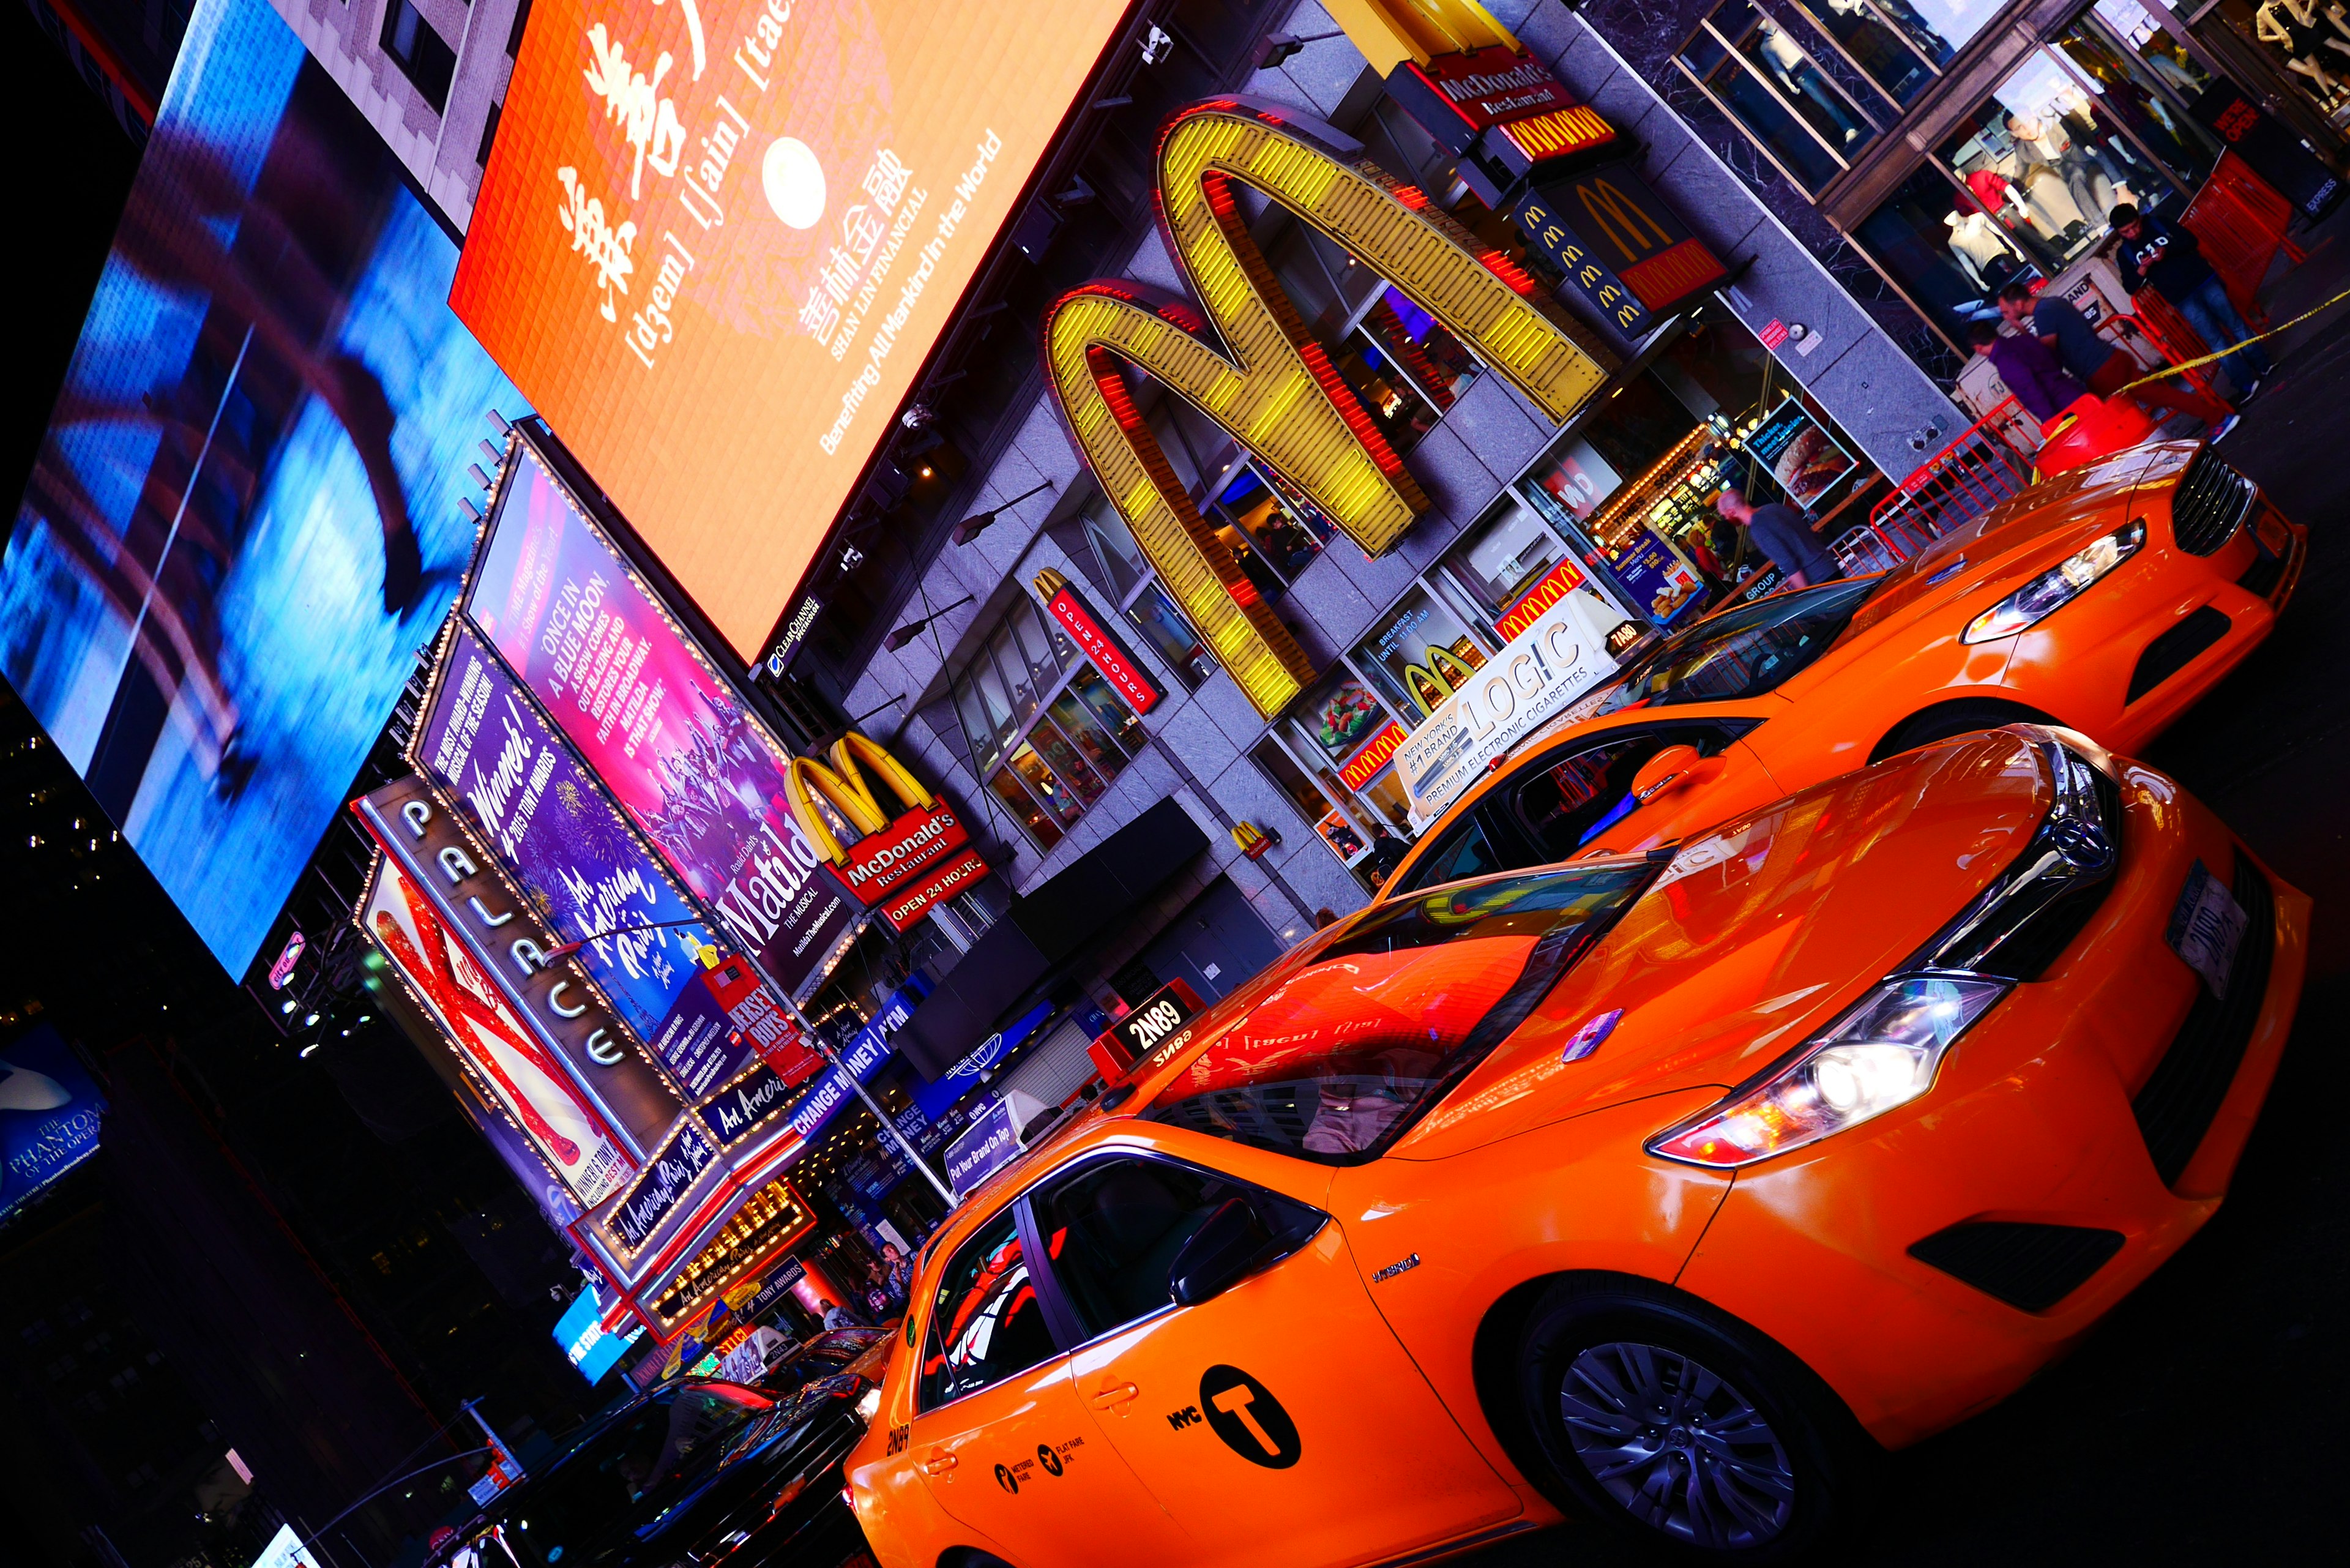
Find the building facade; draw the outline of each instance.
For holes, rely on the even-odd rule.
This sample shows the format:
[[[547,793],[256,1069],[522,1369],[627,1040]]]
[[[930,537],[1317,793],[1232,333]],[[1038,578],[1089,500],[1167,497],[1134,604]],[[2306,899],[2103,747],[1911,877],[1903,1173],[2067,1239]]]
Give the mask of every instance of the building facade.
[[[1652,522],[1659,505],[1683,528],[1700,521],[1707,452],[1756,422],[1811,421],[1855,471],[1833,501],[1859,493],[1862,471],[1905,474],[1965,422],[1900,338],[1918,323],[1855,293],[1737,165],[1696,131],[1605,34],[1555,3],[1495,9],[1536,61],[1638,149],[1631,165],[1730,273],[1659,342],[1629,344],[1605,391],[1563,427],[1384,282],[1274,205],[1261,206],[1250,225],[1260,251],[1431,504],[1392,550],[1374,560],[1211,420],[1180,400],[1139,389],[1159,447],[1318,673],[1305,695],[1274,715],[1263,714],[1198,636],[1083,459],[1044,388],[1005,412],[1010,439],[970,483],[966,511],[986,521],[924,562],[887,625],[837,666],[819,657],[794,666],[815,685],[837,679],[843,711],[965,800],[1000,845],[1005,885],[1029,898],[1160,802],[1179,803],[1209,847],[1099,947],[1088,994],[1112,1012],[1175,977],[1212,996],[1246,973],[1226,953],[1274,953],[1314,928],[1318,913],[1358,908],[1415,826],[1391,754],[1427,715],[1427,672],[1481,668],[1523,623],[1527,591],[1565,563],[1586,562],[1604,583],[1609,620],[1649,621],[1691,572],[1677,533]],[[1312,3],[1266,18],[1233,88],[1352,135],[1374,161],[1450,203],[1473,234],[1507,234],[1348,34]],[[1146,226],[1101,270],[1180,295],[1189,286],[1155,227]],[[1107,659],[1137,666],[1153,697],[1145,710],[1066,623],[1069,600],[1107,634]],[[830,563],[811,579],[810,595],[858,572]]]
[[[369,120],[437,213],[458,233],[466,227],[498,125],[499,110],[530,10],[526,0],[272,0],[278,13]]]

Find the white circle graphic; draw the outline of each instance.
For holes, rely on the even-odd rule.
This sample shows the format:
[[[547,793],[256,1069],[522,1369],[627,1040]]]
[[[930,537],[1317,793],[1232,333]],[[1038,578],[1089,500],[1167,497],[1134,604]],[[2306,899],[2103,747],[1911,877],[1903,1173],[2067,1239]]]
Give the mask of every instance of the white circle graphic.
[[[812,149],[795,138],[783,137],[775,141],[765,152],[763,164],[763,184],[767,200],[782,223],[798,231],[814,227],[823,217],[827,198],[827,183],[822,167]]]

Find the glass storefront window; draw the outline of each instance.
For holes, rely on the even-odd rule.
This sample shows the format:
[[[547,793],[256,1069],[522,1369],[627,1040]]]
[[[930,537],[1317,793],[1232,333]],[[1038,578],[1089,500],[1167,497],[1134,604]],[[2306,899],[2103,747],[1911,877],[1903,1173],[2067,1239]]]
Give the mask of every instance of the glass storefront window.
[[[2095,113],[2100,120],[2118,120],[2169,174],[2191,186],[2199,185],[2216,162],[2219,149],[2202,127],[2194,122],[2154,64],[2126,48],[2104,27],[2097,25],[2096,13],[2085,12],[2050,40],[2057,52],[2089,88],[2085,93],[2074,83],[2074,106],[2078,114]]]
[[[1194,629],[1154,578],[1137,590],[1124,609],[1129,620],[1151,648],[1188,688],[1195,688],[1216,671],[1217,665]]]
[[[1148,645],[1187,689],[1195,689],[1219,668],[1195,630],[1158,582],[1154,570],[1108,500],[1097,496],[1082,514],[1087,539],[1121,611]]]
[[[1409,725],[1415,725],[1446,701],[1455,687],[1486,661],[1487,653],[1463,622],[1462,618],[1422,587],[1414,586],[1354,649],[1354,661]]]
[[[1024,741],[1014,748],[1008,759],[1009,770],[1028,785],[1039,803],[1052,812],[1063,827],[1075,823],[1082,815],[1084,807],[1073,790],[1063,784],[1033,746]]]
[[[1457,589],[1477,608],[1482,622],[1480,629],[1498,642],[1503,640],[1494,625],[1567,556],[1567,546],[1532,509],[1505,491],[1497,514],[1468,534],[1442,560],[1442,567]]]
[[[996,769],[987,776],[987,786],[1040,849],[1048,852],[1065,836],[1059,826],[1008,767]]]
[[[1329,534],[1295,515],[1278,494],[1266,484],[1252,462],[1241,462],[1204,512],[1211,523],[1222,524],[1218,531],[1234,549],[1254,582],[1269,570],[1275,579],[1268,597],[1275,597],[1319,555]],[[1261,570],[1250,570],[1252,557]]]
[[[1772,86],[1711,30],[1700,30],[1676,57],[1676,65],[1801,189],[1815,194],[1846,167],[1841,138],[1833,145],[1794,111]],[[1752,9],[1739,0],[1739,9]]]
[[[1476,366],[1466,349],[1426,311],[1391,286],[1384,288],[1362,318],[1359,329],[1384,359],[1409,379],[1413,388],[1440,412],[1448,410],[1474,377]]]
[[[2007,0],[1865,0],[1871,10],[1905,36],[1929,62],[1939,68],[1944,67],[2003,9]]]
[[[1897,105],[1908,106],[1936,78],[1937,71],[1904,34],[1887,23],[1865,0],[1796,0],[1797,5],[1854,66]]]
[[[1096,721],[1128,757],[1137,753],[1147,738],[1138,717],[1102,676],[1089,664],[1080,664],[1072,673],[1068,691],[1093,716]],[[1107,770],[1115,773],[1122,763],[1111,761]]]
[[[1539,468],[1533,481],[1577,522],[1587,521],[1620,487],[1624,476],[1586,440],[1576,440]]]
[[[1981,211],[1932,167],[1920,167],[1878,208],[1856,227],[1855,237],[1953,345],[1964,342],[1967,324],[1995,314],[1987,297],[1997,290],[1993,279],[2020,275],[2031,264],[1996,220]]]
[[[962,724],[976,772],[1040,849],[1048,851],[1060,841],[1066,828],[1100,798],[1146,739],[1138,717],[1092,666],[1078,657],[1076,646],[1024,596],[951,682],[955,711]]]
[[[1712,27],[1745,60],[1752,70],[1833,150],[1846,160],[1873,137],[1875,129],[1864,112],[1816,66],[1797,38],[1773,18],[1757,10],[1749,0],[1731,0],[1716,10],[1711,19]]]
[[[2167,203],[2174,190],[2157,166],[2119,131],[2102,101],[2095,100],[2049,51],[2031,52],[1939,151],[1942,159],[1995,227],[1995,237],[2032,256],[2046,273],[2067,264],[2095,244],[2107,232],[2106,213],[2119,202],[2129,201],[2147,210]],[[1996,250],[1984,225],[1962,221],[1953,238],[1992,255]],[[1982,268],[1984,285],[1992,291],[2012,277],[2007,270],[1986,259]]]
[[[1029,732],[1029,742],[1059,780],[1066,784],[1080,811],[1098,802],[1107,786],[1100,774],[1068,741],[1050,719],[1036,724]]]

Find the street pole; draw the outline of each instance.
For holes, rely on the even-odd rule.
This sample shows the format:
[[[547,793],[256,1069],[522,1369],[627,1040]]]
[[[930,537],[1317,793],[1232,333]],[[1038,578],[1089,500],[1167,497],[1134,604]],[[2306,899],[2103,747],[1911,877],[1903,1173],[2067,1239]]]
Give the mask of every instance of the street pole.
[[[756,953],[746,950],[744,956],[758,973],[762,981],[783,1003],[785,1010],[807,1040],[840,1075],[875,1117],[881,1130],[898,1146],[907,1159],[926,1179],[951,1208],[956,1200],[954,1193],[909,1140],[887,1111],[883,1109],[833,1046],[816,1028],[785,986],[778,983]],[[861,917],[852,929],[851,940],[866,922]]]

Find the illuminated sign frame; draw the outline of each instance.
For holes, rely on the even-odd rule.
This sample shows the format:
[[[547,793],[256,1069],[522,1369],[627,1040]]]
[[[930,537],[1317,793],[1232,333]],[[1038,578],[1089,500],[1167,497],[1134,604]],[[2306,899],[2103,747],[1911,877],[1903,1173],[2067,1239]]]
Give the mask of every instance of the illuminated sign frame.
[[[829,763],[806,757],[793,757],[785,773],[785,794],[794,818],[802,834],[829,863],[841,885],[865,908],[878,907],[895,929],[903,933],[944,896],[986,876],[985,863],[969,846],[969,835],[951,805],[930,790],[885,747],[852,730],[828,748]],[[851,845],[842,845],[816,805],[819,797],[861,836]],[[893,818],[886,815],[862,768],[869,768],[906,810]]]
[[[1296,312],[1250,235],[1234,186],[1244,185],[1277,202],[1391,283],[1559,424],[1599,389],[1607,373],[1587,331],[1538,292],[1532,278],[1377,165],[1345,134],[1272,101],[1235,95],[1180,109],[1162,127],[1157,151],[1158,216],[1169,250],[1207,310],[1141,284],[1096,280],[1066,294],[1046,309],[1039,337],[1053,401],[1075,446],[1194,626],[1262,715],[1276,715],[1314,679],[1314,666],[1200,514],[1134,404],[1124,373],[1129,364],[1169,386],[1306,496],[1369,555],[1386,553],[1430,503]]]

